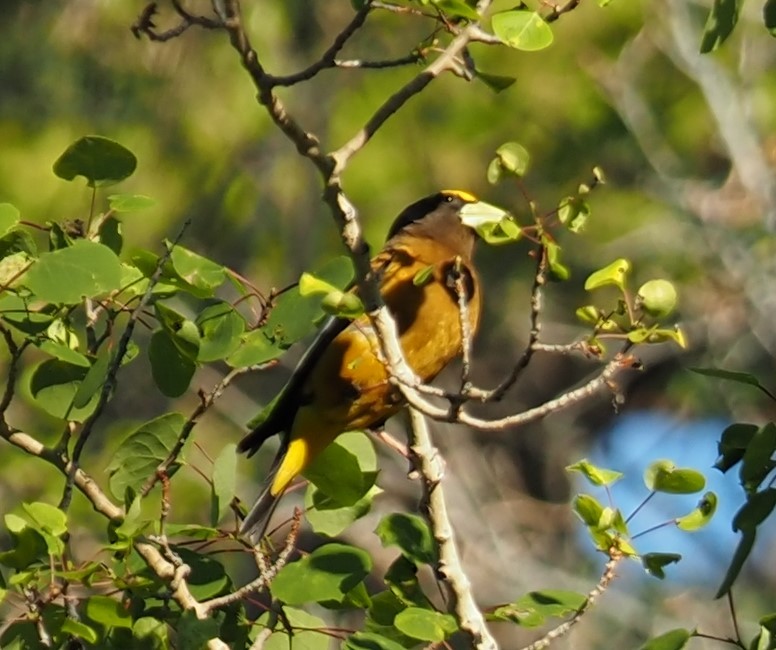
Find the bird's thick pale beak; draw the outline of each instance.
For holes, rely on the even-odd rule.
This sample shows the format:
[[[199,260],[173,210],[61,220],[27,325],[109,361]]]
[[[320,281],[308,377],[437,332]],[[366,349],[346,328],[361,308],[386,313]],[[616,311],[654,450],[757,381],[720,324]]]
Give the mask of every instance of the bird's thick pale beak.
[[[462,223],[476,231],[480,237],[490,244],[503,244],[519,240],[522,235],[522,231],[511,215],[506,210],[481,201],[464,204],[459,213]]]

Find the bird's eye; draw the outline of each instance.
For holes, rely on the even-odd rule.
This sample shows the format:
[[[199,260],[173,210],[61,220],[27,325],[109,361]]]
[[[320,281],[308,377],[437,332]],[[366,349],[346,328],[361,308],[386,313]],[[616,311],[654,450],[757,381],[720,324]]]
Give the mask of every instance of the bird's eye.
[[[446,195],[445,198],[445,202],[447,202],[449,203],[453,202],[454,198],[452,195]]]

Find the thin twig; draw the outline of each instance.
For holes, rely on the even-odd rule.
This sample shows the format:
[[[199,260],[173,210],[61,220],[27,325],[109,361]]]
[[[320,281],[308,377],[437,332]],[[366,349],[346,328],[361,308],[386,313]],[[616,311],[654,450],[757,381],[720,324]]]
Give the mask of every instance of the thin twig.
[[[572,627],[580,621],[585,613],[589,611],[596,601],[606,590],[616,576],[615,568],[624,556],[620,551],[613,547],[609,551],[609,559],[605,566],[601,577],[594,589],[589,592],[584,602],[571,619],[561,624],[547,633],[540,639],[521,649],[524,650],[541,650],[547,647],[555,640],[568,633]]]

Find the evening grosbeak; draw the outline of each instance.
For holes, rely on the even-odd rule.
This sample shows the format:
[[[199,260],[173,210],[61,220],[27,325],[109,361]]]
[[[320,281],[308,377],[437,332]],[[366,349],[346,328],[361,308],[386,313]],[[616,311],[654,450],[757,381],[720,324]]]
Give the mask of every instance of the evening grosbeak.
[[[449,362],[462,353],[461,315],[455,278],[461,277],[466,291],[467,311],[472,335],[479,326],[482,302],[479,278],[471,262],[478,229],[507,219],[505,211],[477,200],[471,193],[446,190],[415,202],[402,211],[391,226],[385,246],[370,264],[379,281],[382,298],[395,320],[405,359],[418,377],[425,382],[432,380]],[[379,426],[403,406],[400,391],[390,381],[384,364],[378,357],[379,343],[368,318],[364,315],[353,321],[332,316],[320,330],[262,422],[239,442],[238,450],[252,456],[270,436],[281,434],[281,445],[265,483],[265,487],[242,524],[241,533],[256,541],[263,535],[268,519],[281,495],[314,458],[342,432]]]

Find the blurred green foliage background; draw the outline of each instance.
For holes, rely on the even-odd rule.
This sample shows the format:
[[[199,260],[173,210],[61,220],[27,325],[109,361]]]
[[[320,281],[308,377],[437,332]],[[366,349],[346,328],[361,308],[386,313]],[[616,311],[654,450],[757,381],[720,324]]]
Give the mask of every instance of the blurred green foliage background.
[[[631,378],[624,410],[661,409],[681,420],[716,416],[760,422],[773,415],[755,394],[689,375],[683,366],[714,365],[757,373],[767,385],[773,376],[776,311],[773,295],[776,138],[776,46],[761,24],[756,4],[747,3],[735,36],[719,51],[700,60],[697,49],[707,8],[704,3],[620,0],[603,9],[588,1],[554,23],[555,45],[535,54],[477,45],[471,49],[479,70],[516,77],[515,85],[496,95],[477,79],[469,83],[449,75],[433,83],[386,124],[346,170],[345,188],[360,210],[371,246],[378,248],[393,216],[413,199],[441,188],[464,188],[529,220],[528,198],[544,213],[591,177],[594,164],[603,167],[609,182],[591,197],[593,216],[584,235],[560,240],[573,275],[569,283],[550,286],[544,313],[546,338],[566,343],[580,333],[573,311],[587,301],[581,286],[589,272],[620,256],[633,260],[638,281],[665,276],[680,285],[683,324],[691,335],[688,353],[666,345],[648,354],[645,371]],[[196,29],[163,45],[135,39],[129,29],[142,7],[141,2],[5,0],[0,40],[0,200],[15,204],[29,222],[81,218],[89,211],[89,190],[79,182],[67,184],[54,176],[50,166],[70,142],[93,132],[116,139],[138,154],[139,170],[120,190],[154,196],[157,207],[124,220],[128,247],[156,247],[192,218],[183,244],[241,272],[264,291],[294,282],[300,273],[342,252],[338,233],[320,199],[320,179],[258,107],[253,87],[223,36]],[[582,578],[599,570],[577,547],[573,519],[563,505],[573,489],[562,469],[603,437],[615,415],[607,399],[508,435],[480,434],[437,424],[437,440],[448,462],[457,523],[480,591],[505,570],[524,588]],[[332,150],[352,135],[387,97],[420,70],[412,66],[385,70],[327,70],[308,83],[279,91],[291,111]],[[489,386],[507,371],[525,344],[532,262],[523,247],[480,250],[479,263],[487,282],[487,316],[476,347],[475,380]],[[245,2],[246,21],[265,66],[276,75],[296,71],[317,58],[353,13],[347,0],[289,0],[285,2]],[[690,591],[664,607],[639,602],[655,588],[643,580],[630,589],[626,605],[643,617],[606,630],[586,630],[577,647],[621,647],[651,629],[655,614],[716,624],[714,612],[697,604],[710,594]],[[211,454],[240,437],[245,422],[273,395],[288,372],[286,368],[246,380],[228,393],[209,416],[198,443]],[[380,60],[407,55],[426,34],[424,21],[378,11],[342,53],[345,58]],[[586,361],[541,356],[530,375],[491,414],[511,413],[549,398],[595,369]],[[151,387],[146,361],[142,359],[112,406],[113,423],[88,461],[99,467],[110,455],[112,436],[165,407]],[[26,496],[59,491],[37,464],[5,446],[0,452],[0,510]],[[488,186],[484,171],[496,148],[507,139],[520,142],[532,153],[532,167],[521,185]],[[381,449],[391,500],[412,508],[415,495],[400,460]],[[773,570],[752,580],[751,601],[773,589]],[[243,464],[246,493],[264,465]],[[217,370],[205,369],[194,383],[211,384]],[[21,421],[41,421],[33,411],[14,414]],[[175,504],[196,513],[195,497]],[[206,11],[210,3],[192,1],[190,9]],[[715,439],[707,437],[692,444],[714,447]],[[187,409],[197,398],[191,394],[180,401]]]

